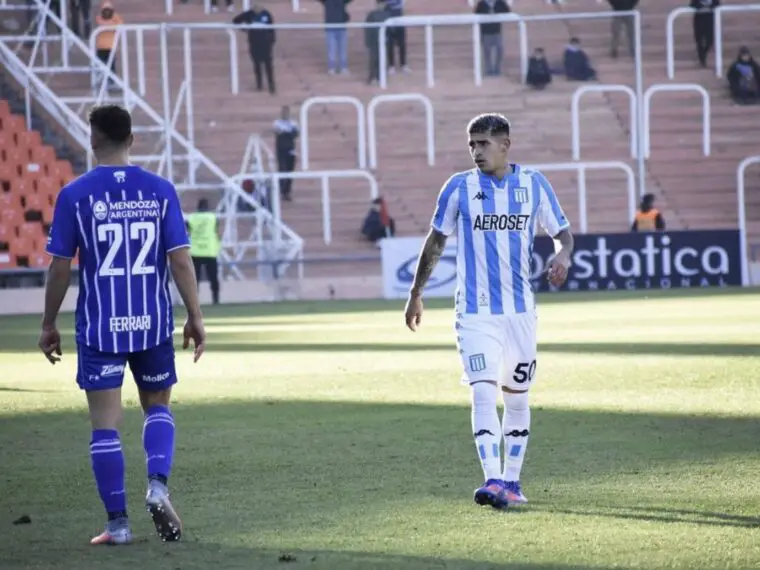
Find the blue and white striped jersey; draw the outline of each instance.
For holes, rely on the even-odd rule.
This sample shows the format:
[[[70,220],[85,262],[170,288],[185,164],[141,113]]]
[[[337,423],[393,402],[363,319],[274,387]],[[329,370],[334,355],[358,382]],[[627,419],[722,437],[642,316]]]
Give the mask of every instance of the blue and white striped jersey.
[[[570,226],[552,187],[540,172],[512,164],[512,170],[501,180],[475,169],[455,174],[444,185],[439,195],[432,223],[434,229],[448,236],[457,230],[457,279],[456,308],[458,313],[504,315],[524,313],[535,306],[533,290],[530,280],[533,244],[537,223],[552,237]]]
[[[80,285],[76,311],[76,342],[109,353],[137,352],[152,348],[171,336],[173,332],[172,302],[168,286],[169,274],[167,255],[172,250],[190,246],[176,190],[170,182],[137,166],[99,166],[64,187],[57,198],[47,249],[48,253],[56,257],[73,258],[79,251]]]

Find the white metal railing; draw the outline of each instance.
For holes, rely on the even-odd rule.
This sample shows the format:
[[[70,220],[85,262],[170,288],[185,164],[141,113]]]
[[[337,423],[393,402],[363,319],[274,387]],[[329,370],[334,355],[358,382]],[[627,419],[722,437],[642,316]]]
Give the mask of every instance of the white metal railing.
[[[677,18],[685,14],[693,14],[695,10],[690,7],[678,7],[671,11],[668,15],[666,22],[666,62],[668,78],[672,80],[675,75],[675,56],[674,25]]]
[[[89,128],[82,117],[73,112],[69,106],[59,100],[53,91],[35,74],[29,72],[28,68],[4,42],[0,41],[0,60],[3,66],[25,90],[27,128],[32,128],[31,119],[31,101],[32,95],[45,110],[72,138],[81,148],[83,152],[88,153],[90,144],[89,133]]]
[[[723,73],[723,30],[722,17],[724,12],[747,12],[760,11],[760,3],[756,4],[742,5],[728,5],[720,6],[715,9],[714,32],[715,64],[716,76],[722,77]],[[675,21],[681,16],[685,14],[692,14],[696,11],[690,7],[679,7],[671,11],[668,16],[666,23],[666,62],[668,78],[672,80],[675,75],[675,33],[674,29]]]
[[[718,7],[715,11],[715,56],[716,76],[722,77],[723,73],[723,14],[727,12],[753,12],[760,11],[760,3],[746,5],[723,5]],[[755,18],[755,28],[757,31],[759,18]]]
[[[573,94],[571,106],[572,136],[572,144],[573,160],[580,160],[581,147],[580,140],[580,102],[583,95],[590,92],[622,92],[627,94],[629,99],[630,131],[630,148],[631,158],[636,158],[637,154],[638,131],[637,127],[638,119],[638,102],[635,91],[627,85],[601,84],[599,85],[585,85],[578,88]]]
[[[131,87],[132,84],[128,67],[124,62],[129,57],[126,42],[129,33],[134,32],[137,46],[137,90],[143,97],[146,93],[146,79],[144,45],[146,32],[156,32],[160,34],[173,29],[180,29],[184,35],[184,54],[186,71],[193,30],[216,29],[226,32],[228,38],[230,69],[230,89],[233,94],[239,94],[240,86],[238,55],[238,43],[234,25],[230,24],[215,25],[197,24],[182,24],[162,23],[160,24],[125,24],[117,26],[109,25],[99,26],[94,29],[89,39],[90,49],[94,52],[96,48],[97,36],[106,32],[117,32],[117,37],[122,37],[125,43],[122,49],[122,77]],[[161,77],[166,82],[165,75]],[[161,48],[165,52],[163,44]]]
[[[539,170],[543,172],[560,171],[576,171],[578,175],[578,200],[580,233],[587,233],[588,229],[587,204],[586,170],[620,170],[624,172],[627,179],[628,221],[632,222],[636,213],[636,189],[634,172],[628,164],[618,161],[603,161],[601,162],[587,162],[555,163],[524,165],[524,168],[529,168]]]
[[[641,17],[638,11],[627,12],[607,12],[565,13],[525,16],[513,13],[490,15],[462,14],[444,15],[406,16],[394,18],[375,24],[348,22],[344,24],[300,23],[278,23],[273,25],[255,24],[235,24],[222,22],[143,24],[126,24],[119,27],[122,31],[155,30],[159,28],[171,31],[177,29],[225,31],[229,37],[230,79],[232,92],[237,94],[239,90],[239,79],[237,39],[233,32],[259,29],[290,30],[311,30],[379,28],[380,86],[387,89],[387,47],[386,33],[388,26],[425,27],[426,78],[429,88],[435,85],[433,37],[433,26],[447,26],[467,24],[473,26],[473,61],[479,61],[481,46],[479,42],[479,26],[483,23],[517,23],[519,30],[519,45],[521,68],[521,81],[525,82],[529,57],[529,39],[528,26],[530,22],[606,19],[631,16],[634,20],[636,50],[635,69],[636,92],[640,92],[638,84],[642,81],[641,58]],[[474,65],[473,79],[478,86],[482,80],[481,65]],[[144,81],[144,69],[138,80]]]
[[[358,98],[351,96],[318,96],[307,99],[302,105],[300,111],[301,134],[300,138],[301,148],[301,153],[300,162],[303,170],[309,170],[309,130],[308,113],[311,107],[316,104],[349,104],[355,106],[357,117],[357,133],[358,169],[365,169],[367,161],[366,138],[365,109],[363,104]]]
[[[488,15],[466,14],[407,16],[390,18],[380,24],[381,30],[379,37],[379,84],[382,89],[387,88],[387,42],[386,35],[388,27],[423,27],[425,31],[426,76],[427,86],[432,88],[435,84],[434,61],[434,39],[433,26],[473,25],[472,43],[474,68],[473,73],[475,85],[479,85],[482,80],[482,69],[479,63],[481,48],[479,26],[484,23],[518,23],[521,67],[521,80],[525,82],[529,57],[529,37],[527,24],[531,22],[607,19],[631,16],[634,20],[636,51],[635,65],[636,69],[636,81],[641,81],[641,16],[639,11],[612,11],[608,12],[569,13],[523,16],[515,13]]]
[[[738,165],[736,174],[737,194],[738,222],[740,234],[740,256],[742,275],[742,286],[749,286],[747,234],[747,221],[745,200],[746,196],[746,172],[749,167],[753,165],[760,164],[760,156],[753,156],[745,159]]]
[[[252,134],[249,138],[244,151],[239,174],[244,174],[251,171],[252,164],[258,171],[259,167],[263,171],[275,172],[277,169],[275,155],[269,146],[259,134]]]
[[[273,184],[271,195],[271,201],[272,213],[277,219],[281,219],[280,180],[284,179],[305,180],[321,180],[321,194],[324,244],[330,245],[332,240],[331,200],[329,180],[334,179],[359,178],[367,181],[369,185],[369,196],[370,200],[378,197],[379,193],[378,184],[374,176],[366,170],[335,170],[337,171],[280,172],[243,173],[232,178],[239,183],[243,180],[264,181],[271,180]]]
[[[367,108],[368,135],[369,141],[369,167],[373,169],[377,168],[377,139],[376,110],[378,106],[384,103],[417,101],[421,103],[425,109],[426,121],[426,132],[427,154],[428,162],[429,166],[435,166],[435,127],[434,110],[431,102],[429,98],[419,93],[407,93],[403,94],[388,94],[376,96],[372,99]]]
[[[644,94],[643,107],[642,111],[644,127],[643,126],[644,152],[644,156],[648,159],[650,156],[650,137],[651,139],[650,115],[651,99],[654,94],[660,92],[673,92],[694,91],[700,94],[703,100],[703,152],[704,156],[709,156],[711,143],[710,100],[710,96],[706,89],[700,85],[696,84],[657,84],[649,87]]]

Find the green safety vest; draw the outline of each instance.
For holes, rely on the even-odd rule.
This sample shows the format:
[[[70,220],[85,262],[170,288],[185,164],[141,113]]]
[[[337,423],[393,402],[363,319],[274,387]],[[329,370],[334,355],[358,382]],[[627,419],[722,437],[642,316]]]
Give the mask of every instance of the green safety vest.
[[[188,221],[191,246],[190,251],[191,257],[205,257],[216,258],[219,254],[221,246],[217,233],[217,224],[216,215],[212,212],[196,212],[188,215]]]

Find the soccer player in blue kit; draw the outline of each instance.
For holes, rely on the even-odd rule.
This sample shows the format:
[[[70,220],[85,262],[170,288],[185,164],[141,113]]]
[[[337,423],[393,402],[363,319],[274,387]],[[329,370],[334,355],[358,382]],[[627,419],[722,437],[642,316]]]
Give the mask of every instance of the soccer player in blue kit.
[[[173,341],[173,313],[169,285],[170,270],[187,310],[183,349],[193,340],[196,363],[204,351],[205,333],[197,292],[197,283],[189,251],[189,243],[176,190],[170,182],[129,163],[129,151],[133,141],[131,115],[124,109],[113,104],[94,108],[90,114],[91,144],[98,166],[65,186],[57,197],[47,250],[52,257],[46,285],[44,313],[39,347],[53,365],[62,355],[56,319],[69,285],[72,259],[79,253],[80,283],[75,320],[78,365],[76,381],[87,397],[92,430],[90,457],[97,488],[109,518],[104,532],[90,540],[92,544],[126,544],[132,541],[125,490],[125,467],[118,427],[122,417],[121,388],[127,364],[137,385],[145,416],[143,437],[148,479],[146,503],[159,536],[167,542],[181,539],[182,524],[169,499],[168,482],[173,459],[175,427],[169,405],[172,386],[177,382]]]
[[[405,309],[406,325],[415,332],[423,313],[422,292],[445,247],[447,236],[457,231],[457,289],[455,295],[455,327],[463,371],[462,382],[470,386],[472,393],[472,429],[486,482],[475,491],[474,499],[477,504],[500,508],[528,502],[519,483],[530,427],[528,391],[534,380],[537,365],[536,310],[531,280],[531,258],[538,223],[555,242],[555,253],[548,263],[548,280],[559,287],[566,279],[574,243],[569,224],[550,184],[539,171],[507,162],[511,144],[509,122],[502,115],[490,113],[476,117],[468,124],[469,149],[477,168],[456,174],[445,183],[439,195],[430,231],[420,254],[414,280]],[[500,424],[497,403],[500,387],[503,395],[504,415]],[[503,467],[500,450],[502,439],[504,443]]]

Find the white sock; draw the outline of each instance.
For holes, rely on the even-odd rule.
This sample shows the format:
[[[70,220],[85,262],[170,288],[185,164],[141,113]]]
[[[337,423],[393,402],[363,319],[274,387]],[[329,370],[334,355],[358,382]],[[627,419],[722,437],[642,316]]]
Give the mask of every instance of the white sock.
[[[495,384],[487,382],[472,383],[472,425],[476,446],[481,462],[485,479],[501,479],[501,458],[500,447],[501,443],[500,426],[497,403],[499,389]]]
[[[503,477],[504,481],[519,481],[522,466],[528,441],[531,416],[528,401],[528,392],[512,393],[504,392],[504,399],[505,408],[502,426],[505,444],[504,451],[505,456]]]

